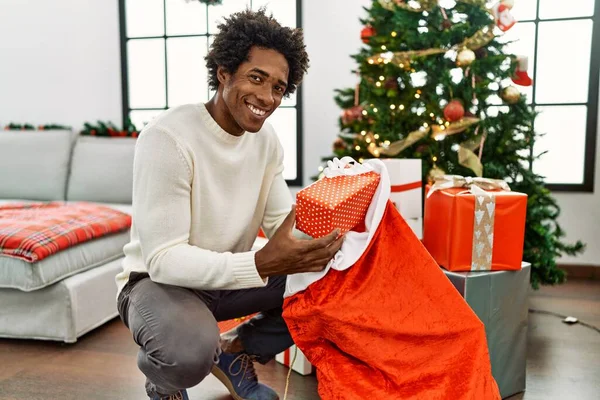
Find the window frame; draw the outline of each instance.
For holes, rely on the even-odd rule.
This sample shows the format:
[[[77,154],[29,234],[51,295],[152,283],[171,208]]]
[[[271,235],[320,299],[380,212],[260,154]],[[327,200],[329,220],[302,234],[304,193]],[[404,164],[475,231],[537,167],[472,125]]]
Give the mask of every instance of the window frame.
[[[211,5],[206,5],[207,21],[207,32],[203,34],[167,35],[167,0],[163,0],[163,17],[164,31],[163,35],[128,38],[126,27],[126,0],[119,0],[120,47],[122,92],[122,118],[123,124],[128,119],[131,111],[143,110],[154,111],[165,110],[169,109],[168,88],[168,61],[167,38],[203,37],[207,39],[207,43],[214,34],[209,31],[209,25],[208,10]],[[127,44],[129,40],[144,40],[146,39],[163,39],[165,48],[165,107],[145,108],[131,108],[129,100],[129,82],[128,59]],[[302,85],[299,85],[295,93],[296,97],[296,104],[293,106],[279,106],[278,108],[292,108],[296,110],[296,175],[295,179],[286,179],[288,186],[301,186],[303,182],[303,97]],[[302,28],[302,0],[295,0],[296,12],[296,28]],[[252,8],[252,0],[248,0]]]
[[[536,0],[536,19],[525,19],[518,22],[535,24],[534,52],[535,60],[533,68],[533,77],[534,81],[531,101],[531,105],[534,109],[540,106],[564,106],[585,105],[587,109],[587,115],[585,139],[583,181],[582,183],[549,183],[545,186],[552,191],[559,192],[594,192],[595,167],[598,126],[599,87],[600,83],[600,51],[593,51],[600,48],[600,0],[594,0],[594,12],[592,16],[576,17],[567,17],[544,19],[540,19],[540,0]],[[592,31],[588,86],[588,98],[586,103],[536,103],[536,97],[537,87],[536,83],[537,77],[539,26],[540,22],[591,20],[593,25]],[[529,154],[534,155],[533,143]],[[532,160],[529,167],[532,171],[534,161]]]

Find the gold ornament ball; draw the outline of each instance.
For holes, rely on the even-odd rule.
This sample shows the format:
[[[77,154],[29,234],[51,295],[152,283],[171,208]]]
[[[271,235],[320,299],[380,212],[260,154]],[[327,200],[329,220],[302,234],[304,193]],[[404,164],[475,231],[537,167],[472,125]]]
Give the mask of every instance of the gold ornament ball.
[[[456,61],[457,66],[461,67],[465,67],[470,65],[476,58],[475,54],[472,50],[468,49],[463,49],[458,53]]]
[[[514,104],[518,102],[521,96],[520,92],[516,87],[512,86],[507,86],[509,87],[504,88],[501,94],[502,99],[507,103],[510,104]]]

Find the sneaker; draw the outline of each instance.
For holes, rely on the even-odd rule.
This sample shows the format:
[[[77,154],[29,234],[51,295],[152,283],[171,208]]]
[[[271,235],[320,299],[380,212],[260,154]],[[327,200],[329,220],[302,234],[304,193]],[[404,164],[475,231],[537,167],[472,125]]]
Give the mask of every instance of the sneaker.
[[[212,368],[212,374],[226,386],[234,400],[279,400],[279,396],[274,390],[267,386],[258,382],[257,376],[253,363],[253,358],[247,354],[243,353],[222,353],[219,357],[219,362]]]
[[[156,394],[152,397],[152,400],[189,400],[189,398],[186,390],[181,390],[183,391],[180,391],[175,394],[167,396],[167,397]]]

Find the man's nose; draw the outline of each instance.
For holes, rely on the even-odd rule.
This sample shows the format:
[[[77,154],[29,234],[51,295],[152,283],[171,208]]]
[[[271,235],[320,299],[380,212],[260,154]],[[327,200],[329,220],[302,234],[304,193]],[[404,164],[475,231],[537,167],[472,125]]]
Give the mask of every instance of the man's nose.
[[[272,107],[275,101],[273,94],[272,89],[270,85],[263,85],[260,89],[256,94],[261,106],[269,108]]]

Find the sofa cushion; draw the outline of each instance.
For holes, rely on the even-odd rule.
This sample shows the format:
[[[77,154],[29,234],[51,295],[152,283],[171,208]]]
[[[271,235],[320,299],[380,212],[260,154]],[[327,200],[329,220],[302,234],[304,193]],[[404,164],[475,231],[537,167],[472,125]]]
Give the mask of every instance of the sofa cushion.
[[[76,342],[77,338],[118,315],[116,302],[117,292],[117,287],[115,283],[115,275],[122,270],[121,265],[122,259],[120,258],[111,262],[67,278],[45,288],[29,293],[13,289],[0,289],[0,337],[27,339],[57,340],[69,343]],[[0,393],[6,393],[1,388]]]
[[[67,191],[67,201],[90,201],[110,203],[132,203],[133,171],[133,161],[136,139],[130,138],[113,138],[80,136],[74,146]]]
[[[64,200],[73,135],[71,131],[55,130],[57,131],[0,131],[0,198],[16,198],[38,200]]]
[[[22,291],[32,291],[40,289],[62,280],[62,279],[99,266],[123,256],[123,246],[129,242],[130,236],[129,230],[97,238],[74,246],[59,252],[38,262],[30,263],[23,260],[11,257],[0,257],[0,288],[18,289]],[[108,205],[123,212],[131,213],[131,205]],[[0,204],[5,202],[0,200]]]

